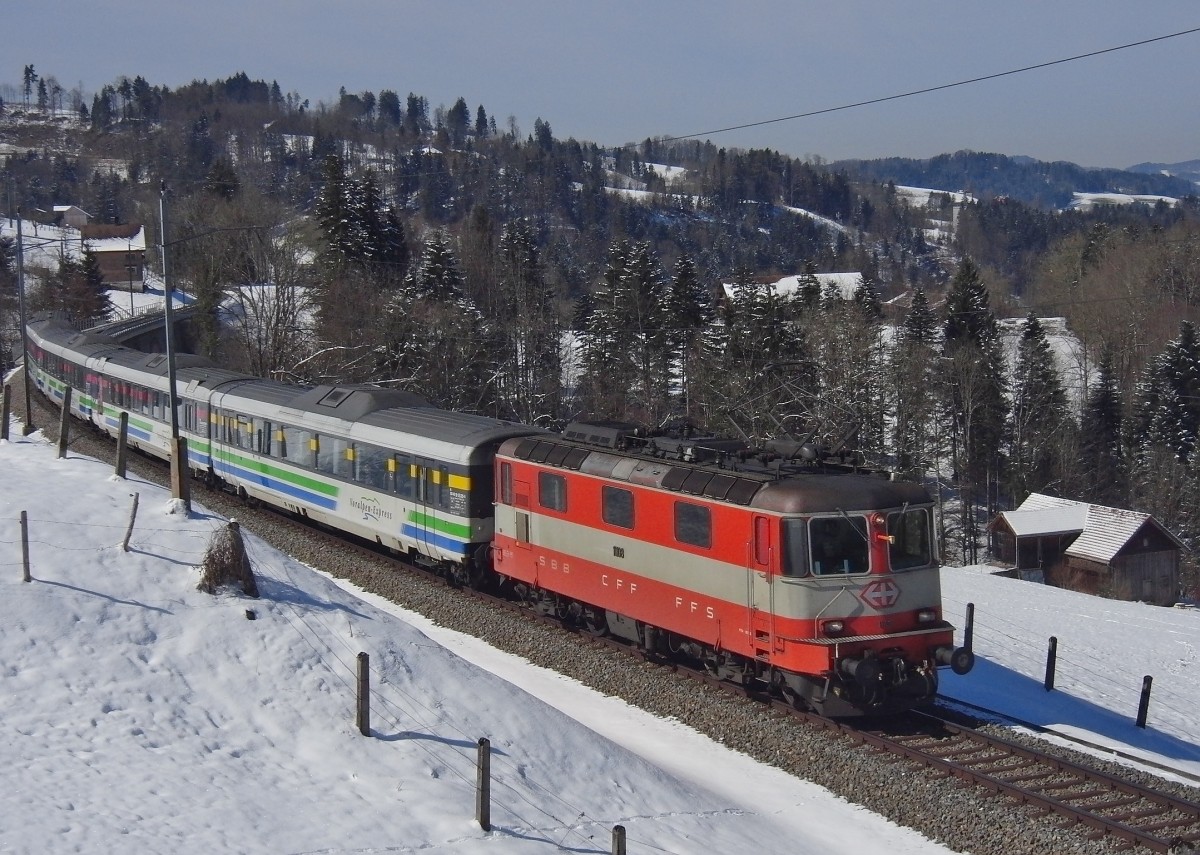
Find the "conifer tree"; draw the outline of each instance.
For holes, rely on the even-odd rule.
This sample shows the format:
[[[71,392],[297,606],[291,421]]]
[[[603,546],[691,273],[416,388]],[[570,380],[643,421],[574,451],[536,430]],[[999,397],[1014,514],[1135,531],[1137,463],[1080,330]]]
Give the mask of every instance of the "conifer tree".
[[[814,362],[804,330],[795,322],[801,310],[797,302],[753,283],[748,271],[739,269],[717,320],[701,338],[701,349],[693,384],[695,401],[708,412],[706,421],[719,432],[734,431],[754,441],[772,437],[802,434],[814,426],[813,401],[818,387]]]
[[[611,245],[605,272],[593,295],[591,312],[587,315],[586,326],[581,336],[582,375],[579,382],[580,401],[583,410],[590,415],[605,418],[627,418],[627,394],[635,382],[637,369],[632,356],[632,332],[629,322],[630,309],[633,299],[625,272],[632,249],[628,242],[622,241]]]
[[[935,342],[937,334],[937,322],[924,290],[918,286],[914,292],[909,311],[906,315],[900,331],[900,338],[906,342],[917,342],[928,345]]]
[[[326,244],[321,256],[327,268],[336,270],[345,266],[351,255],[353,227],[351,220],[350,188],[346,176],[342,159],[335,154],[325,158],[322,168],[322,185],[315,202],[315,214]]]
[[[905,478],[921,480],[933,469],[937,451],[932,441],[937,398],[934,370],[939,342],[937,322],[922,288],[917,288],[898,334],[896,345],[891,354],[890,374],[894,391],[892,452],[898,472]]]
[[[490,370],[489,354],[494,345],[492,329],[477,309],[464,295],[463,280],[450,240],[444,232],[437,232],[425,242],[421,257],[400,288],[386,299],[382,320],[382,344],[378,352],[379,370],[387,374],[382,379],[420,393],[437,406],[471,412],[495,414],[495,389]]]
[[[1001,475],[1008,410],[1004,361],[1001,350],[998,323],[991,309],[987,289],[979,269],[968,257],[961,263],[948,291],[943,329],[943,355],[947,364],[944,405],[950,418],[953,476],[962,490],[962,524],[960,531],[961,558],[971,564],[977,561],[982,521],[978,514],[980,508],[988,518],[997,511],[998,499],[995,489]]]
[[[500,377],[498,395],[505,412],[519,421],[532,424],[558,417],[561,363],[559,340],[561,330],[554,304],[554,293],[547,283],[542,269],[534,232],[528,221],[523,219],[509,224],[502,232],[497,249],[499,304],[497,314],[500,344],[494,359],[496,377]]]
[[[698,278],[694,261],[688,255],[681,255],[676,263],[673,277],[666,298],[665,317],[668,330],[668,344],[670,348],[670,357],[685,414],[690,415],[690,379],[694,365],[698,357],[698,344],[702,331],[713,321],[714,311],[711,296]]]
[[[630,408],[640,420],[656,425],[667,414],[670,374],[670,341],[666,311],[666,288],[661,270],[646,241],[634,244],[623,274],[627,281],[625,292],[632,298],[628,308],[628,318],[631,325],[631,357],[637,369],[635,384],[630,391]]]
[[[86,328],[106,318],[111,310],[111,304],[96,255],[86,249],[80,259],[70,258],[61,259],[57,271],[34,295],[31,305],[36,310],[62,311],[78,328]]]
[[[1111,506],[1121,506],[1127,499],[1127,471],[1122,439],[1123,418],[1120,395],[1116,385],[1112,351],[1106,349],[1100,360],[1097,383],[1089,393],[1081,418],[1080,431],[1080,471],[1083,481],[1084,494],[1096,503]]]
[[[854,302],[864,317],[873,322],[879,321],[883,314],[882,301],[878,289],[872,279],[865,277],[861,277],[854,293]]]
[[[1200,344],[1195,326],[1190,321],[1182,321],[1178,338],[1168,343],[1164,350],[1147,367],[1138,391],[1138,432],[1143,450],[1156,446],[1169,450],[1182,462],[1187,462],[1195,450],[1200,427]]]
[[[1074,456],[1070,447],[1070,422],[1066,397],[1043,326],[1031,310],[1026,320],[1019,343],[1016,363],[1010,427],[1011,447],[1009,458],[1009,493],[1014,502],[1020,502],[1032,492],[1062,492],[1068,463]]]

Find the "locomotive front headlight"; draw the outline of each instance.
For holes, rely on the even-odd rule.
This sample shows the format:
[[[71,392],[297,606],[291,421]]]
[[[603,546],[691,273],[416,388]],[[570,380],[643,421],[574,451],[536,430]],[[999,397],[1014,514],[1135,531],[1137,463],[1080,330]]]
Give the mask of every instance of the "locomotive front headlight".
[[[830,636],[841,634],[845,629],[845,625],[843,620],[827,620],[822,623],[822,629],[825,635]]]
[[[935,609],[921,609],[916,612],[916,619],[919,624],[933,623],[937,621],[937,613]]]

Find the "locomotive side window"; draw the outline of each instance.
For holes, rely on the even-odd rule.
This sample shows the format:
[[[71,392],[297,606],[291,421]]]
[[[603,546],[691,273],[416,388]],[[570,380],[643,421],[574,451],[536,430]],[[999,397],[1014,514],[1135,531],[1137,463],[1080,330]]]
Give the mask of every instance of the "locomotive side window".
[[[564,476],[548,472],[539,472],[538,478],[539,492],[539,502],[541,506],[564,513],[567,509],[566,480]]]
[[[785,576],[794,577],[800,577],[809,575],[808,553],[806,533],[807,529],[806,520],[802,519],[787,519],[782,522],[781,532],[782,536],[782,571]]]
[[[709,507],[683,502],[674,502],[674,531],[676,539],[680,542],[704,548],[710,548],[712,544],[712,535],[711,512]]]
[[[932,542],[929,515],[927,509],[916,509],[903,512],[889,514],[887,520],[887,532],[893,539],[889,547],[889,559],[892,570],[896,571],[928,566],[932,561]]]
[[[818,575],[833,575],[867,573],[869,567],[866,522],[862,516],[849,517],[826,517],[813,519],[810,523],[810,531],[813,572]]]
[[[763,566],[769,565],[771,556],[770,539],[770,522],[766,517],[756,516],[754,520],[754,559],[757,564]]]
[[[634,497],[631,491],[613,487],[604,486],[602,490],[602,518],[608,524],[631,529],[634,528]]]
[[[511,505],[513,502],[513,479],[512,464],[508,462],[502,462],[500,468],[499,503]]]

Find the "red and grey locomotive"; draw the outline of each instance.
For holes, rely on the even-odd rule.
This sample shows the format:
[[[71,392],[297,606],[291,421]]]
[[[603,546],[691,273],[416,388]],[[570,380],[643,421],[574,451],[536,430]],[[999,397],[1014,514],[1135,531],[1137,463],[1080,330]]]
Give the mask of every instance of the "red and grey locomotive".
[[[708,438],[639,438],[634,426],[610,423],[573,423],[561,434],[507,439],[497,452],[494,570],[525,599],[543,609],[574,615],[595,632],[610,632],[652,651],[688,653],[723,678],[768,684],[799,704],[833,716],[893,711],[921,703],[936,694],[938,665],[966,674],[974,662],[970,650],[954,647],[953,627],[942,618],[938,561],[933,547],[933,504],[924,488],[819,459],[811,448],[792,443],[752,455],[742,443]]]

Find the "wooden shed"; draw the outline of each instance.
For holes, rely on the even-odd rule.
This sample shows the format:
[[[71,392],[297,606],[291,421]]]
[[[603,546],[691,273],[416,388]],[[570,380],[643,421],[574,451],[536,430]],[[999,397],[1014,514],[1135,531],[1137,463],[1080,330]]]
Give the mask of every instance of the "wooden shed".
[[[1119,598],[1171,606],[1179,594],[1181,542],[1148,514],[1052,497],[1034,493],[1014,511],[1001,512],[989,525],[992,556],[1028,577],[1039,571],[1047,584]]]
[[[85,225],[80,231],[84,246],[94,254],[106,284],[110,287],[140,292],[144,290],[144,276],[146,241],[144,227],[140,224],[123,225]]]

